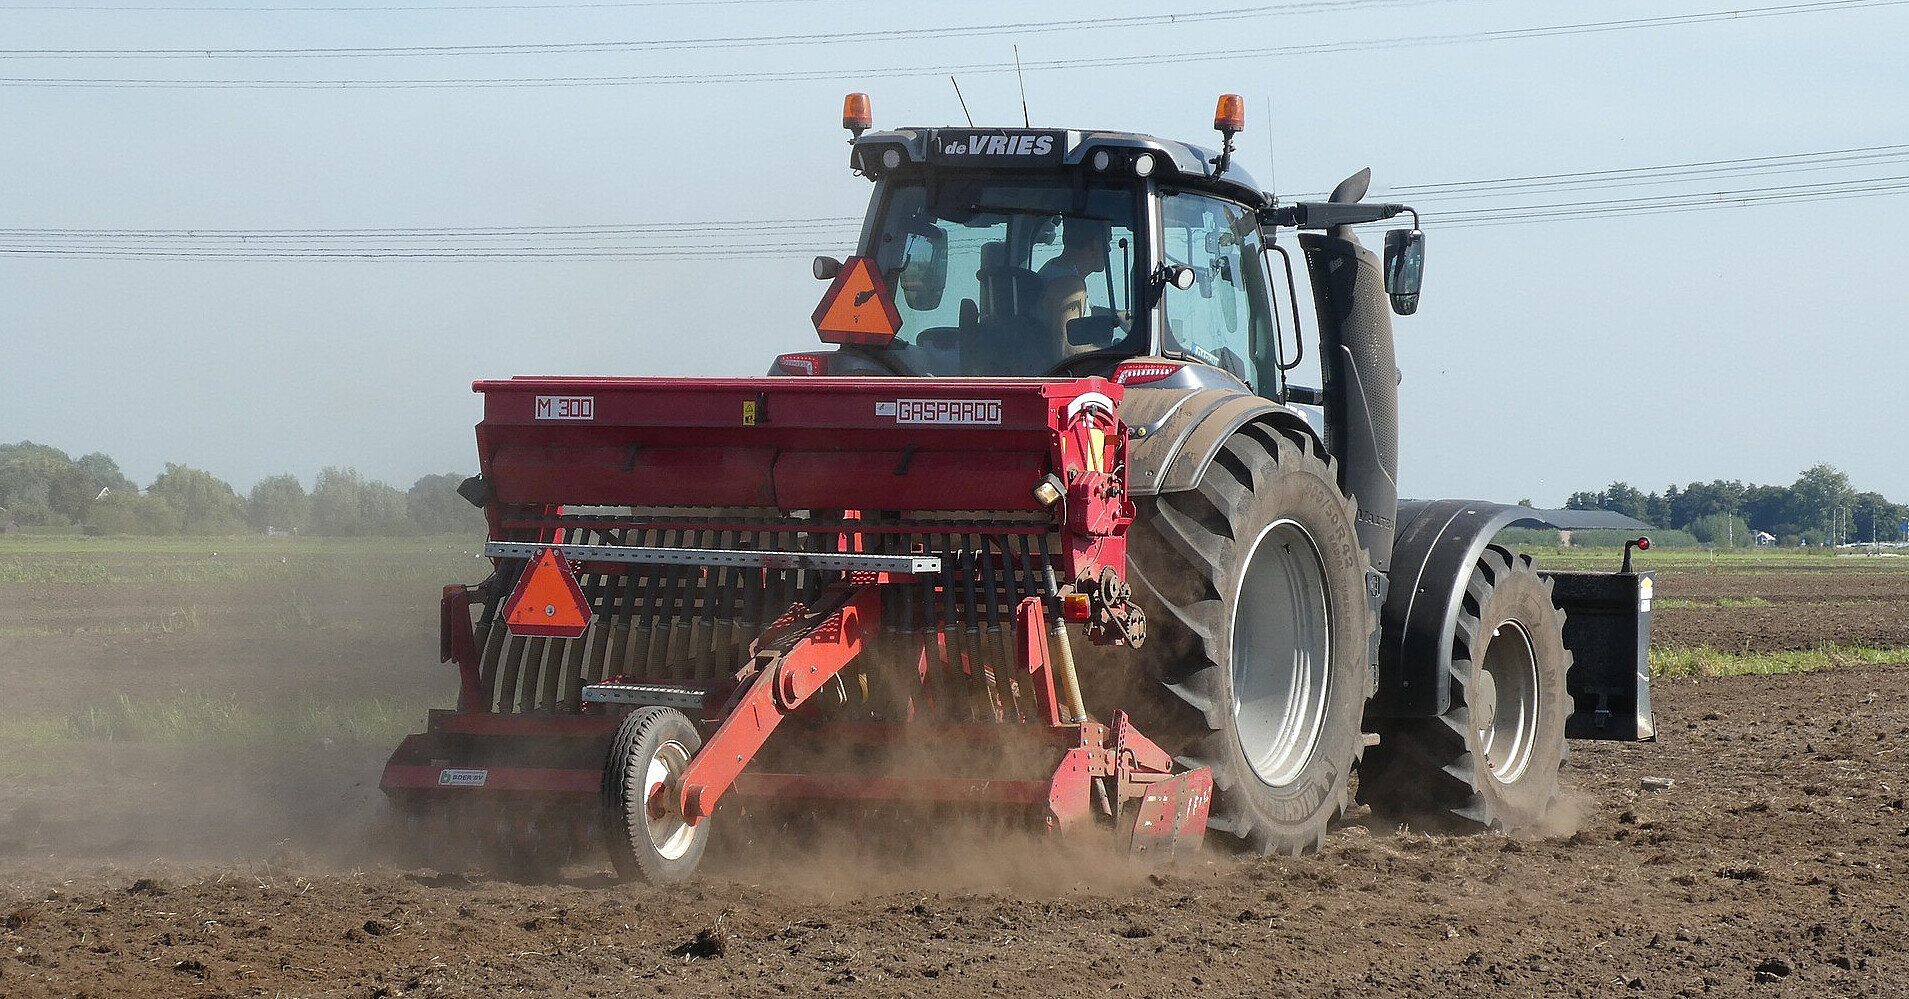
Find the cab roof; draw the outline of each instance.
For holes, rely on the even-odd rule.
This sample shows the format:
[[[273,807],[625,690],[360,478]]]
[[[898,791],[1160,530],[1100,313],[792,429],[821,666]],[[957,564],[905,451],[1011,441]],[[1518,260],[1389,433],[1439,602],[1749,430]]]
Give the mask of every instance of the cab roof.
[[[1214,175],[1217,150],[1142,134],[1118,131],[1026,128],[907,128],[863,133],[852,142],[851,167],[873,177],[909,167],[995,169],[1085,168],[1111,177],[1138,176],[1143,153],[1151,159],[1148,175],[1214,191],[1256,208],[1268,205],[1272,199],[1235,160],[1223,174]]]

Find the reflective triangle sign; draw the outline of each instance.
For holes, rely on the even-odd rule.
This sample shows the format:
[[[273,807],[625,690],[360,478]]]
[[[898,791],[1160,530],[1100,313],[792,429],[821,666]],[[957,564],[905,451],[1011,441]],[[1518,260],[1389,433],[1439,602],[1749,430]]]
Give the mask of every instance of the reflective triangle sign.
[[[590,619],[589,606],[565,559],[555,549],[545,548],[531,562],[521,576],[505,608],[505,622],[510,633],[519,636],[579,638],[586,630]]]
[[[831,343],[883,345],[893,339],[901,325],[901,319],[888,288],[875,267],[871,257],[851,257],[843,265],[812,316],[812,320],[823,341]]]

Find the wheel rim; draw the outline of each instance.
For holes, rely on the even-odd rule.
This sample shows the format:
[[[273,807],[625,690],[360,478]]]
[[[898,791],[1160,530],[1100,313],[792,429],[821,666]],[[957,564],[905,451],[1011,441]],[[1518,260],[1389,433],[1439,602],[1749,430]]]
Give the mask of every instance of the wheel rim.
[[[1324,563],[1316,543],[1299,523],[1282,519],[1264,529],[1254,543],[1234,597],[1231,666],[1235,728],[1242,752],[1255,775],[1266,785],[1280,787],[1292,784],[1310,761],[1326,717],[1331,684],[1332,623]]]
[[[697,830],[683,818],[679,810],[668,805],[670,795],[679,785],[680,774],[687,768],[690,753],[677,741],[666,741],[658,747],[647,764],[644,785],[645,824],[650,843],[657,854],[667,860],[678,860],[688,852]]]
[[[1474,698],[1474,723],[1478,746],[1493,779],[1504,784],[1514,783],[1524,774],[1532,759],[1538,715],[1538,690],[1537,657],[1531,637],[1521,624],[1513,620],[1500,623],[1487,645],[1477,680],[1479,690]]]

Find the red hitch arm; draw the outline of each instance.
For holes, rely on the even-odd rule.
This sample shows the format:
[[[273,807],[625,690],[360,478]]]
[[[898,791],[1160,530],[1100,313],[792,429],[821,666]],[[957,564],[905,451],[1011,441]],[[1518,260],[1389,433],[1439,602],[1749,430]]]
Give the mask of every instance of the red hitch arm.
[[[786,630],[755,652],[758,669],[721,724],[682,773],[678,804],[685,819],[693,825],[713,813],[718,800],[727,792],[779,723],[850,663],[879,626],[881,604],[878,586],[868,585],[853,591],[833,610],[814,611],[805,621],[792,621]]]

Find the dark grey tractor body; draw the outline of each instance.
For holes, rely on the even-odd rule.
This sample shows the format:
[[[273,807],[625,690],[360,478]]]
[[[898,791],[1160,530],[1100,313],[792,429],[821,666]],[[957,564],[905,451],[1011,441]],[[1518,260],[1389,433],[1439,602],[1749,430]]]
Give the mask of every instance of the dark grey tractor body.
[[[852,142],[851,166],[876,188],[858,247],[892,287],[902,322],[898,338],[778,361],[777,374],[1103,377],[1124,386],[1118,414],[1132,431],[1125,482],[1140,511],[1132,532],[1131,582],[1154,633],[1141,660],[1105,666],[1105,687],[1154,690],[1146,730],[1179,734],[1172,752],[1215,768],[1214,829],[1259,852],[1306,850],[1348,803],[1348,773],[1357,768],[1360,799],[1382,814],[1499,828],[1535,827],[1554,800],[1565,737],[1650,739],[1647,673],[1649,574],[1544,572],[1492,539],[1530,511],[1478,501],[1399,502],[1398,412],[1391,313],[1415,310],[1422,238],[1415,230],[1388,233],[1385,261],[1361,245],[1352,227],[1412,211],[1407,206],[1366,203],[1364,171],[1320,203],[1279,204],[1222,151],[1114,131],[962,128],[867,132]],[[1310,280],[1321,386],[1295,386],[1286,375],[1303,360],[1295,272]],[[832,277],[840,264],[821,258],[817,277]],[[1300,407],[1318,407],[1318,427]]]

